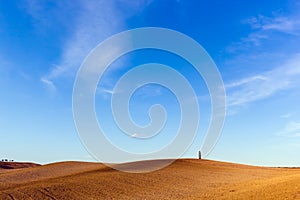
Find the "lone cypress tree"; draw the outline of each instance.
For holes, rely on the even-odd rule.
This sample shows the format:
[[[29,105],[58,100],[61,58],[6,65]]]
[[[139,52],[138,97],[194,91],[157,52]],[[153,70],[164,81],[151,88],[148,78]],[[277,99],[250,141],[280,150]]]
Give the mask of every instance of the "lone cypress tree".
[[[199,151],[198,154],[198,158],[201,159],[202,159],[201,156],[201,151]]]

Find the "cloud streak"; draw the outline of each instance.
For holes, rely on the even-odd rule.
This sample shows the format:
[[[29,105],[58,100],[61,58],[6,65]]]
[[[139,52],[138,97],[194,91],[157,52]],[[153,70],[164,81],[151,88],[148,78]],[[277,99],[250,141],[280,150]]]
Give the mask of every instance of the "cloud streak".
[[[280,117],[280,118],[287,119],[291,117],[292,117],[292,113],[285,113],[287,114],[282,114]]]
[[[290,89],[299,85],[300,65],[300,54],[294,55],[294,57],[287,61],[282,65],[269,71],[249,77],[234,81],[226,85],[227,95],[227,106],[241,106],[249,103],[267,98],[272,96],[281,91],[285,90]]]
[[[296,122],[292,121],[287,124],[286,124],[285,128],[281,131],[279,133],[280,136],[293,137],[299,137],[300,135],[300,122]]]
[[[244,50],[251,49],[251,47],[256,47],[261,46],[264,41],[270,40],[274,40],[274,33],[282,33],[295,36],[300,36],[300,20],[299,16],[282,16],[268,17],[261,15],[257,15],[259,16],[249,18],[241,22],[244,24],[250,25],[252,31],[246,36],[241,38],[240,41],[234,43],[226,48],[226,51],[232,53],[239,52],[240,50]]]
[[[103,1],[90,1],[86,2],[79,2],[83,5],[80,11],[80,15],[77,20],[73,33],[70,37],[65,43],[63,47],[61,58],[59,63],[52,68],[49,74],[47,74],[44,78],[51,80],[55,79],[62,76],[74,76],[76,71],[86,55],[90,52],[89,51],[105,38],[117,31],[121,25],[119,14],[115,10],[114,6],[112,1],[106,1],[106,3]]]
[[[41,78],[41,82],[42,82],[53,92],[57,91],[56,90],[56,88],[53,82],[47,79],[43,78]]]
[[[44,75],[41,79],[44,83],[51,82],[54,84],[55,79],[59,78],[74,77],[80,65],[89,52],[98,44],[106,38],[126,28],[125,22],[127,18],[142,10],[152,2],[148,0],[132,1],[117,0],[117,1],[94,0],[88,1],[80,0],[73,3],[79,5],[77,11],[78,15],[76,18],[75,23],[71,28],[71,33],[63,44],[61,57],[59,62],[52,66],[49,73]],[[126,8],[126,12],[120,12],[118,5],[122,5],[123,8]],[[32,12],[34,16],[38,17],[37,12]],[[35,4],[33,11],[38,7]]]
[[[263,31],[267,31],[271,30],[285,33],[298,35],[300,30],[300,22],[299,17],[289,17],[281,16],[273,18],[271,18],[261,15],[257,16],[259,17],[253,17],[248,19],[244,21],[245,23],[250,24],[253,29],[257,29]]]

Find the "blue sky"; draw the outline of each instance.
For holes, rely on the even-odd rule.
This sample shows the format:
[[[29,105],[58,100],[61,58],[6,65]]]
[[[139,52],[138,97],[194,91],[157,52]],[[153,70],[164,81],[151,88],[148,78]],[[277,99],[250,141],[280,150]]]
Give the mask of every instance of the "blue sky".
[[[45,163],[63,160],[93,160],[83,146],[76,132],[72,112],[72,91],[76,73],[86,55],[99,43],[111,35],[128,29],[149,26],[170,28],[188,35],[201,44],[214,60],[222,76],[225,85],[227,97],[227,118],[220,140],[208,158],[212,159],[257,165],[288,166],[300,165],[299,155],[300,149],[300,108],[299,104],[300,94],[300,3],[296,1],[242,1],[235,2],[221,1],[146,0],[132,1],[119,0],[111,1],[79,1],[44,1],[32,0],[10,1],[0,0],[0,135],[1,139],[0,156],[22,161],[31,161]],[[96,97],[96,108],[100,109],[108,102],[111,90],[122,73],[136,65],[149,62],[163,63],[174,67],[188,77],[197,92],[201,113],[201,120],[199,135],[184,157],[196,157],[209,121],[209,98],[201,77],[197,77],[185,62],[164,52],[148,51],[140,52],[120,58],[108,71]],[[177,102],[166,89],[153,85],[136,92],[132,107],[132,114],[137,123],[146,124],[148,119],[146,115],[148,106],[156,102],[163,104],[168,102],[167,108],[171,116],[178,114]],[[105,108],[104,128],[112,132],[112,137],[118,145],[129,148],[126,142],[118,139],[116,129],[111,123],[109,109]],[[178,123],[177,117],[171,117],[167,125],[165,134],[171,134]]]

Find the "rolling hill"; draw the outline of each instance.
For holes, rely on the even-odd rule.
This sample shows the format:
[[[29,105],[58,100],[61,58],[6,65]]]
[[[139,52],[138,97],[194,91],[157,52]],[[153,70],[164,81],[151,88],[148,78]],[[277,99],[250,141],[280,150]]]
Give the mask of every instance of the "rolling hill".
[[[206,160],[186,159],[181,159],[176,161],[171,165],[163,169],[148,173],[127,173],[118,171],[99,163],[71,162],[62,162],[28,168],[4,170],[5,174],[0,172],[0,199],[78,199],[181,199],[292,199],[300,199],[300,169],[255,167],[251,166],[229,163]],[[136,165],[150,166],[161,161],[156,160],[152,161],[144,161],[126,164],[126,167],[136,167]]]

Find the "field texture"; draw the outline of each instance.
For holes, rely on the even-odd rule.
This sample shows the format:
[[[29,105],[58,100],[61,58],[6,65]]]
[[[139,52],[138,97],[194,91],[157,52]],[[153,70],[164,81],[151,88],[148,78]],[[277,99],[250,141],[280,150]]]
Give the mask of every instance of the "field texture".
[[[83,200],[90,199],[165,199],[300,199],[300,169],[294,168],[271,168],[257,167],[205,160],[182,159],[163,169],[154,172],[146,173],[126,173],[115,170],[98,163],[70,162],[64,162],[45,165],[41,166],[29,165],[28,168],[14,169],[0,169],[0,199],[64,199],[68,200],[73,199]],[[127,164],[123,167],[132,168],[140,166],[150,167],[162,161],[147,161]]]

